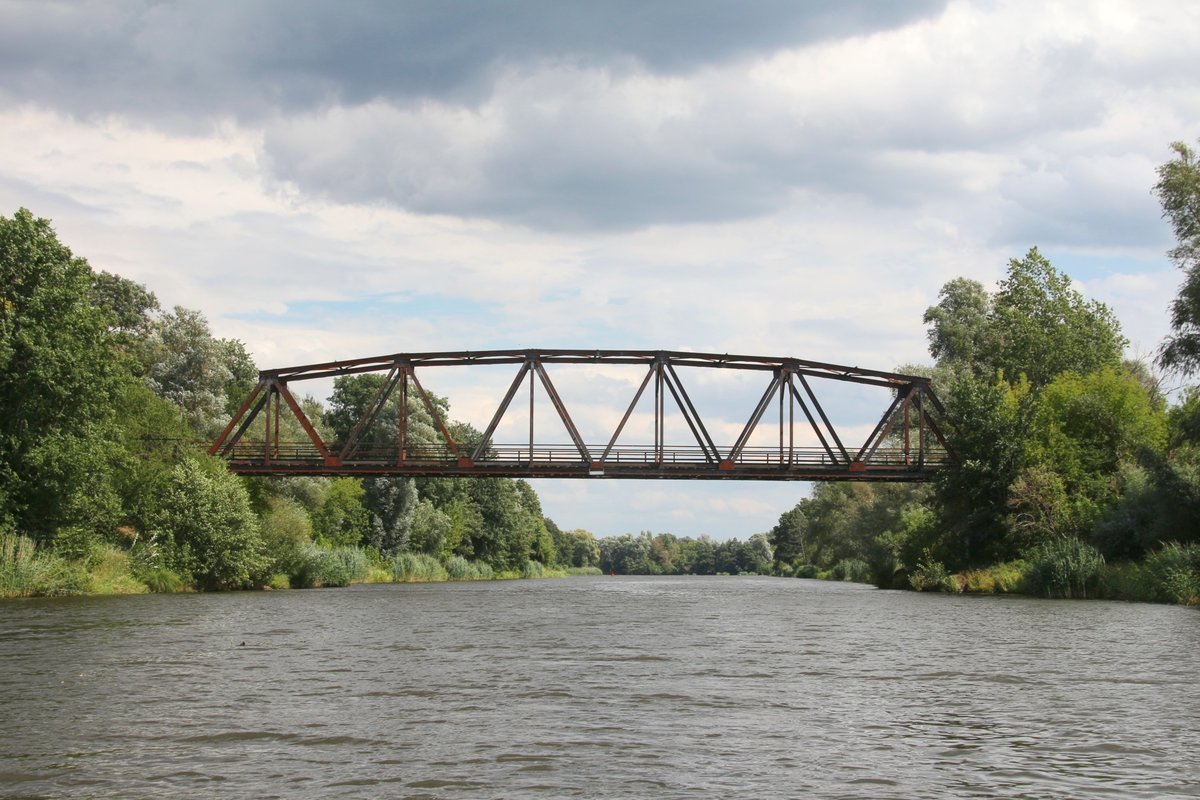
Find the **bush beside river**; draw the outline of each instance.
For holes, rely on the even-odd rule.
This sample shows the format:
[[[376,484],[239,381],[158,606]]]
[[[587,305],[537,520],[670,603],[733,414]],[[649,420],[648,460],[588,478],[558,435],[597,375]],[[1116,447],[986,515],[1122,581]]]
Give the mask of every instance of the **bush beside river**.
[[[6,535],[0,538],[0,598],[94,594],[101,595],[187,592],[198,588],[170,569],[143,565],[128,552],[114,546],[100,546],[79,559],[68,559],[48,549],[41,548],[29,537]],[[260,574],[247,588],[279,589],[335,587],[367,583],[409,583],[566,577],[570,575],[601,575],[597,567],[547,567],[536,561],[528,561],[522,570],[494,570],[486,563],[453,556],[444,562],[427,554],[404,553],[389,559],[375,551],[352,547],[325,548],[311,544],[295,562],[293,573]]]

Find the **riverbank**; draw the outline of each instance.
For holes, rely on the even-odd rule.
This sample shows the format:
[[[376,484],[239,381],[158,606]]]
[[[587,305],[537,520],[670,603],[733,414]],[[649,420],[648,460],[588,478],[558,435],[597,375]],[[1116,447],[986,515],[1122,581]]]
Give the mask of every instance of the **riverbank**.
[[[30,538],[12,535],[0,537],[0,598],[87,595],[113,595],[192,592],[198,589],[184,577],[114,545],[92,549],[82,557],[71,559],[37,547]],[[277,573],[248,580],[245,589],[278,590],[333,587],[361,584],[410,583],[549,578],[602,574],[598,568],[548,567],[536,561],[528,561],[522,570],[494,570],[486,563],[453,556],[444,561],[427,554],[403,553],[389,559],[359,548],[323,548],[313,544],[298,554],[287,573]]]
[[[1200,606],[1200,545],[1170,543],[1148,555],[1144,561],[1107,562],[1095,548],[1077,540],[1063,539],[1035,549],[1029,558],[961,572],[951,572],[940,562],[927,558],[919,562],[915,570],[906,571],[895,566],[880,568],[858,560],[843,560],[825,571],[812,564],[800,564],[793,568],[791,577],[866,583],[882,588],[958,594],[1008,594],[1057,599],[1095,599]]]

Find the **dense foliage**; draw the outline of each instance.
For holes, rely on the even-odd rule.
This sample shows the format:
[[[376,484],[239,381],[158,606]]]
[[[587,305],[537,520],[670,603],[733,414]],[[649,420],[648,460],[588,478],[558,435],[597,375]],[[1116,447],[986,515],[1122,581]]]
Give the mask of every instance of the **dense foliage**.
[[[0,218],[0,538],[0,591],[5,595],[87,591],[105,588],[124,591],[342,585],[354,580],[543,575],[548,568],[595,569],[601,554],[594,536],[584,530],[562,531],[544,517],[536,494],[527,483],[499,478],[475,481],[337,478],[246,479],[233,475],[194,444],[212,437],[257,379],[257,370],[241,342],[214,338],[202,313],[181,306],[165,312],[146,286],[93,269],[58,240],[49,223],[22,209],[11,218]],[[338,379],[328,408],[309,396],[300,402],[323,435],[344,439],[378,388],[382,376],[366,375]],[[364,447],[396,447],[398,439],[396,400],[361,437]],[[438,434],[426,406],[413,400],[409,406],[408,438],[413,445],[434,443]],[[98,584],[94,575],[115,569],[127,575],[122,585]],[[286,416],[281,437],[300,441],[304,433]],[[479,438],[468,426],[451,423],[460,442]],[[433,403],[441,419],[449,420],[449,403],[438,397]]]
[[[956,591],[1017,590],[1058,597],[1103,596],[1195,602],[1200,575],[1193,565],[1200,548],[1200,388],[1187,386],[1171,409],[1147,365],[1121,360],[1124,341],[1116,318],[1104,304],[1085,299],[1035,248],[1012,262],[994,294],[967,277],[947,282],[925,315],[934,377],[944,397],[956,460],[931,488],[819,485],[811,497],[783,515],[771,535],[778,573],[810,574],[851,560],[865,561],[877,585]],[[1191,148],[1175,143],[1176,159],[1160,168],[1156,190],[1179,243],[1170,254],[1187,276],[1172,309],[1173,333],[1160,352],[1159,364],[1190,375],[1200,370],[1200,167]]]

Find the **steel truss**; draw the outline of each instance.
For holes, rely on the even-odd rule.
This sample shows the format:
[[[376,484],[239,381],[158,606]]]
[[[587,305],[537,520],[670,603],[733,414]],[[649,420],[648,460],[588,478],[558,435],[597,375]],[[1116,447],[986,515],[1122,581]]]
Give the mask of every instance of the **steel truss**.
[[[307,475],[486,476],[522,477],[926,481],[952,457],[940,420],[945,412],[927,378],[796,359],[665,351],[500,350],[475,352],[408,353],[267,370],[208,452],[227,459],[231,470],[244,474]],[[545,366],[564,364],[642,365],[647,371],[611,437],[603,444],[585,443]],[[439,367],[464,367],[517,364],[516,375],[475,447],[456,440],[418,375]],[[729,446],[715,443],[679,376],[682,368],[751,370],[766,373],[767,385],[736,440]],[[386,373],[386,378],[344,442],[325,442],[288,388],[293,382],[366,373]],[[812,388],[813,380],[833,380],[890,389],[890,403],[865,441],[851,448],[839,434]],[[522,444],[496,444],[491,439],[524,382],[529,384],[529,441]],[[541,384],[571,443],[543,444],[534,438],[535,383]],[[654,430],[653,444],[618,444],[623,431],[646,391],[653,386]],[[398,441],[385,451],[362,444],[393,395],[398,397]],[[433,445],[409,442],[408,400],[414,395],[433,421],[441,440]],[[664,427],[669,395],[695,440],[685,445],[667,444]],[[752,448],[748,443],[773,404],[778,406],[778,445]],[[284,406],[306,434],[305,442],[280,441],[280,419]],[[820,447],[796,446],[796,425],[811,427]],[[257,419],[264,419],[263,441],[251,441],[245,436]]]

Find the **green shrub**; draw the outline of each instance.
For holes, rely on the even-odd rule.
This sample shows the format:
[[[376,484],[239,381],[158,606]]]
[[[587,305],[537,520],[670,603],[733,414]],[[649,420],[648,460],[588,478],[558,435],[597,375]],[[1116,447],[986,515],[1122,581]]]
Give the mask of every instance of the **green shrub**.
[[[119,548],[111,546],[103,546],[94,550],[90,572],[91,582],[90,592],[100,594],[140,594],[148,591],[147,585],[133,574],[131,558],[127,552]]]
[[[1147,557],[1144,568],[1148,576],[1153,599],[1160,601],[1185,605],[1200,605],[1200,544],[1181,545],[1177,543],[1169,543]]]
[[[527,579],[536,578],[541,578],[546,577],[546,572],[544,566],[540,562],[532,560],[528,560],[523,569],[522,576]]]
[[[305,550],[300,569],[292,577],[292,585],[305,588],[346,586],[355,581],[364,579],[369,572],[370,564],[367,555],[357,548],[341,547],[328,550],[315,545],[309,545]]]
[[[494,572],[488,564],[480,561],[469,561],[461,556],[453,556],[444,564],[450,580],[460,581],[471,580],[489,580],[493,578]]]
[[[918,563],[916,568],[909,576],[910,586],[917,591],[937,591],[953,593],[962,592],[962,587],[958,581],[957,576],[950,574],[941,562],[930,557],[930,551],[926,550],[924,559]]]
[[[605,574],[598,567],[592,566],[586,566],[584,567],[567,567],[565,571],[568,576],[599,576]]]
[[[809,563],[804,564],[797,564],[794,568],[792,575],[797,578],[816,579],[818,576],[819,571],[816,565]]]
[[[164,567],[156,567],[139,573],[138,577],[148,588],[151,593],[175,593],[183,591],[185,587],[183,579],[171,569]]]
[[[1093,547],[1075,538],[1065,538],[1053,541],[1036,548],[1030,556],[1025,582],[1028,593],[1053,598],[1072,598],[1079,599],[1098,596],[1101,579],[1104,573],[1105,562],[1103,556]]]
[[[82,565],[71,563],[56,553],[40,551],[32,539],[18,535],[6,534],[0,537],[0,596],[8,597],[55,596],[87,593],[93,586],[91,576]]]
[[[259,577],[262,583],[269,583],[272,576],[282,573],[286,575],[296,574],[301,568],[306,555],[306,551],[312,539],[311,534],[312,527],[308,514],[300,504],[286,498],[273,498],[261,521],[261,536],[264,560]]]
[[[441,564],[436,557],[423,553],[404,552],[397,555],[392,559],[391,568],[393,579],[397,582],[432,582],[445,581],[449,577],[447,571]]]
[[[994,565],[985,569],[970,570],[956,577],[963,591],[970,593],[1008,593],[1017,591],[1021,588],[1026,568],[1025,561],[1013,561]]]
[[[857,559],[843,559],[835,564],[830,571],[830,579],[841,581],[865,583],[869,583],[871,576],[870,566],[864,561]]]
[[[286,590],[291,588],[291,584],[288,574],[276,573],[269,578],[264,587],[274,590]]]
[[[1101,580],[1099,595],[1107,599],[1134,602],[1150,602],[1154,600],[1153,582],[1149,573],[1139,564],[1132,562],[1106,564]]]
[[[971,593],[989,594],[997,591],[996,581],[990,569],[978,569],[961,573],[960,577],[964,592]]]

